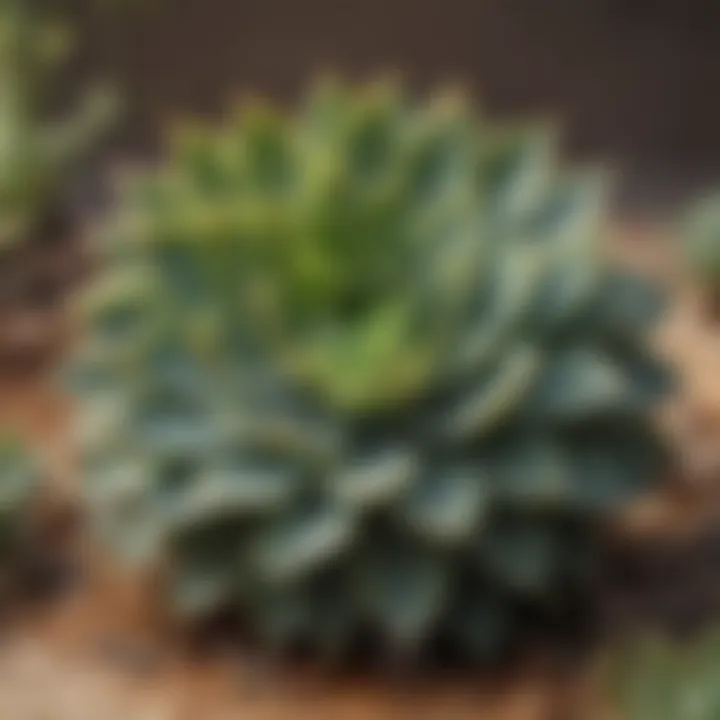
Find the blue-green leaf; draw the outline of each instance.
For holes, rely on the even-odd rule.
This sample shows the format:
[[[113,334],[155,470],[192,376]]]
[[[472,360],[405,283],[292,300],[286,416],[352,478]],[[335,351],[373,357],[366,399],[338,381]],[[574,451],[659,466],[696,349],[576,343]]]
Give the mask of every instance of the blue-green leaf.
[[[627,403],[629,387],[627,381],[622,372],[611,360],[590,349],[577,348],[568,351],[558,357],[553,364],[549,365],[544,375],[539,381],[529,405],[531,411],[539,417],[554,420],[565,420],[578,419],[625,407]]]
[[[210,471],[199,477],[173,501],[167,502],[166,520],[169,524],[186,526],[212,524],[228,517],[246,518],[264,514],[281,509],[292,497],[297,487],[297,475],[291,471],[269,467],[256,467],[248,466],[223,467]]]
[[[558,556],[556,540],[552,528],[526,518],[513,521],[508,519],[494,525],[480,540],[480,555],[483,565],[491,571],[499,580],[510,588],[524,594],[543,595],[551,584],[558,569],[557,564]]]
[[[484,377],[479,387],[470,389],[469,395],[460,400],[444,420],[444,433],[451,437],[459,439],[478,438],[498,428],[525,400],[542,365],[541,353],[537,348],[527,345],[521,345],[510,350],[506,361],[491,375]]]
[[[368,507],[389,504],[405,493],[411,485],[418,470],[418,458],[409,450],[402,448],[389,448],[373,454],[359,457],[355,462],[349,465],[335,477],[331,478],[332,488],[339,500],[353,507]]]
[[[541,436],[518,436],[500,448],[493,465],[493,490],[502,500],[534,506],[555,505],[571,498],[570,468],[568,460],[564,455],[559,446],[551,437]]]
[[[435,542],[452,544],[468,541],[482,526],[489,507],[489,479],[486,472],[478,467],[448,467],[430,471],[416,487],[400,508],[401,516],[408,525],[420,535],[428,538]]]
[[[288,583],[306,576],[326,566],[347,550],[356,533],[356,519],[352,513],[340,507],[326,506],[290,514],[272,522],[262,534],[253,554],[254,565],[265,580],[272,583]]]
[[[389,547],[366,559],[359,569],[359,588],[360,598],[368,614],[385,632],[393,644],[400,648],[414,647],[426,640],[433,622],[444,609],[449,584],[450,568],[441,558],[423,552],[419,549],[403,551]]]

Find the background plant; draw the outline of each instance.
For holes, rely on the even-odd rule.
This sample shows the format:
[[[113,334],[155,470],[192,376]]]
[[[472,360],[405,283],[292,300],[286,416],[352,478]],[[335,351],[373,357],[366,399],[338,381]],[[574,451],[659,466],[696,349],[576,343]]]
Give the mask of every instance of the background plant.
[[[0,442],[0,585],[5,592],[17,579],[18,575],[26,564],[31,522],[30,517],[32,499],[39,485],[39,471],[32,458],[19,443],[5,435]]]
[[[686,252],[689,267],[700,287],[701,291],[705,293],[711,310],[716,316],[720,318],[720,195],[711,195],[697,202],[690,212],[686,222],[685,232]]]
[[[61,120],[48,120],[45,106],[54,71],[69,49],[70,39],[68,28],[46,18],[34,3],[23,0],[1,0],[0,5],[0,247],[8,247],[33,235],[47,220],[60,212],[66,196],[68,182],[86,154],[106,128],[115,110],[115,101],[109,91],[98,89],[90,92],[79,109]]]
[[[658,637],[639,640],[630,646],[617,651],[610,664],[610,676],[620,720],[714,720],[720,716],[720,632],[714,627],[689,642],[676,642]]]

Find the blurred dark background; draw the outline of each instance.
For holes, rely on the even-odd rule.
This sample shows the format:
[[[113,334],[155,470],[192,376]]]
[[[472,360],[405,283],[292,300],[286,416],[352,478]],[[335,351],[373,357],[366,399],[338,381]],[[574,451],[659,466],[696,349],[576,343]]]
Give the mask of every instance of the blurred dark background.
[[[720,1],[707,0],[135,0],[133,9],[111,13],[90,9],[91,0],[76,0],[74,12],[80,21],[82,45],[75,67],[77,74],[101,74],[116,78],[126,93],[130,109],[118,144],[124,154],[155,148],[165,121],[178,114],[219,112],[233,97],[248,92],[291,101],[314,74],[330,69],[350,78],[366,78],[382,71],[399,69],[412,87],[422,90],[449,81],[468,86],[488,112],[498,118],[550,112],[565,120],[568,153],[580,159],[606,159],[622,171],[619,199],[624,209],[664,211],[707,184],[720,183]]]

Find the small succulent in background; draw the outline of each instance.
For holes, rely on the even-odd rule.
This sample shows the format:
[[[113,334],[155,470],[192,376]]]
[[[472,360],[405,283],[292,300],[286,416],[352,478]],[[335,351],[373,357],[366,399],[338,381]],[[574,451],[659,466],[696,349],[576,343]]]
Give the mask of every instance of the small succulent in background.
[[[359,89],[321,84],[292,120],[261,104],[247,107],[216,128],[186,127],[176,135],[165,162],[128,182],[107,231],[106,270],[79,304],[87,332],[76,358],[71,380],[81,402],[80,427],[91,512],[98,526],[129,556],[160,562],[168,571],[167,589],[175,612],[198,619],[233,610],[253,633],[271,646],[308,645],[318,651],[341,654],[368,636],[385,650],[415,657],[436,641],[473,656],[490,657],[513,637],[530,610],[560,612],[599,572],[604,523],[614,509],[655,485],[662,475],[665,452],[649,421],[649,412],[667,390],[667,373],[643,341],[662,305],[654,287],[609,265],[601,249],[605,197],[598,177],[559,168],[552,136],[542,129],[493,127],[450,94],[415,107],[395,87],[381,84]]]
[[[48,119],[46,104],[53,81],[53,72],[71,44],[67,28],[49,19],[48,9],[30,0],[0,0],[0,360],[18,361],[24,368],[29,359],[42,359],[63,339],[64,329],[61,320],[61,302],[68,287],[81,270],[79,234],[71,219],[69,189],[89,152],[109,125],[116,109],[116,102],[110,91],[98,89],[89,93],[79,109],[61,119]]]
[[[690,213],[685,226],[686,255],[690,269],[707,299],[708,307],[713,316],[720,319],[720,194],[706,198],[697,203]]]
[[[76,113],[60,121],[47,121],[44,116],[44,105],[54,69],[68,49],[69,36],[66,28],[46,22],[27,0],[1,0],[0,5],[0,251],[32,237],[53,214],[61,212],[68,181],[80,162],[108,125],[114,113],[114,100],[107,91],[99,90],[90,93]]]
[[[32,459],[22,446],[5,436],[0,442],[0,592],[12,586],[26,565],[31,524],[30,517],[30,509],[31,501],[38,486],[39,472]]]
[[[716,628],[708,630],[698,638],[682,643],[659,638],[646,638],[618,651],[610,661],[608,675],[618,720],[717,720],[720,716],[720,631]]]

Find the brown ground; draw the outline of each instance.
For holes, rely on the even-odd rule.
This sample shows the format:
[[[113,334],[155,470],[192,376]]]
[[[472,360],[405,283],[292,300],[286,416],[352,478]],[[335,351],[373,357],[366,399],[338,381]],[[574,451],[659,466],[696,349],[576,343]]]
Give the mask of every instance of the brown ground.
[[[550,672],[546,661],[530,660],[503,682],[473,679],[404,685],[352,678],[323,680],[309,673],[285,670],[231,653],[215,653],[211,659],[192,656],[159,630],[146,603],[132,582],[118,580],[118,573],[95,560],[92,581],[82,584],[81,590],[50,606],[28,609],[16,618],[0,649],[0,720],[229,720],[236,717],[251,720],[366,720],[474,720],[587,720],[600,716],[601,700],[589,665],[564,678]],[[623,528],[636,538],[664,538],[677,547],[694,542],[718,517],[720,498],[720,331],[710,332],[691,295],[682,290],[659,341],[679,366],[686,386],[682,401],[667,409],[663,419],[684,451],[684,471],[659,495],[636,508],[623,520]],[[43,383],[11,381],[0,387],[0,418],[21,430],[39,446],[59,488],[72,492],[72,472],[66,437],[67,405]],[[625,258],[678,283],[675,260],[658,230],[639,226],[616,233]],[[661,577],[657,590],[633,595],[629,604],[651,602],[668,587],[685,583],[666,576],[661,565],[650,578],[648,588]],[[672,566],[675,573],[688,570],[680,549]]]
[[[33,237],[17,245],[5,249],[0,258],[0,372],[41,365],[58,350],[67,336],[63,306],[68,293],[86,270],[86,258],[83,237],[71,237],[65,223],[52,220]]]

